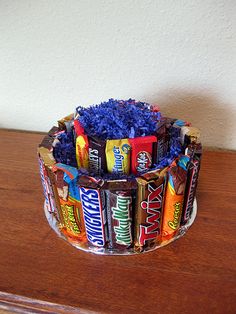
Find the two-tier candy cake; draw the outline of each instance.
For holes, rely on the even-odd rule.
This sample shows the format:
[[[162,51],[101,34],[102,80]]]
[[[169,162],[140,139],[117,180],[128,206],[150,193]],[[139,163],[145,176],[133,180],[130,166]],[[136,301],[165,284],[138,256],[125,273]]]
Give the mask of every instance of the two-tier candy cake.
[[[132,254],[148,251],[171,242],[185,233],[195,218],[196,210],[195,196],[202,149],[199,140],[199,130],[193,127],[187,122],[162,116],[157,106],[153,106],[143,102],[138,102],[131,99],[126,101],[110,99],[106,102],[86,108],[78,106],[74,115],[70,115],[58,121],[58,126],[51,129],[40,144],[38,150],[40,169],[45,199],[45,212],[50,224],[55,231],[74,246],[83,250],[104,254]]]

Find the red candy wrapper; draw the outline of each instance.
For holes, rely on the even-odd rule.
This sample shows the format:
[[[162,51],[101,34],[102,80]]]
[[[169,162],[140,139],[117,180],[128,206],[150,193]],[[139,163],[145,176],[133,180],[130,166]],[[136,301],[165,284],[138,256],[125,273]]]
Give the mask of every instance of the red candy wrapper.
[[[157,138],[154,136],[147,136],[143,137],[139,137],[131,139],[130,138],[131,148],[131,172],[134,174],[141,173],[149,169],[152,165],[152,159],[153,145],[156,141],[157,143]]]

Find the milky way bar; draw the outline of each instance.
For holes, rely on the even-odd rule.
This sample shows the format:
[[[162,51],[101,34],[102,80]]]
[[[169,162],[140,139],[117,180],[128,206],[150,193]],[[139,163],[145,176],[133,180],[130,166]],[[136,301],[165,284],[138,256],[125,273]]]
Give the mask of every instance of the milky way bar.
[[[132,230],[132,191],[130,190],[122,191],[106,190],[106,201],[108,228],[109,248],[113,249],[116,248],[122,249],[123,248],[127,248],[131,246],[133,241]]]

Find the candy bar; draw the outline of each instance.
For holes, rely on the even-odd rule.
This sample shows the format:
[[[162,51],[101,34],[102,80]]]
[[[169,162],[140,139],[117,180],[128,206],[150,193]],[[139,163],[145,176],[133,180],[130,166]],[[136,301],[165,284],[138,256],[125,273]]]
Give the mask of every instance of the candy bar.
[[[192,157],[189,164],[187,175],[187,181],[186,185],[184,201],[182,214],[181,221],[181,225],[185,225],[189,220],[191,217],[192,212],[193,208],[193,204],[196,193],[197,184],[200,168],[201,148],[200,144],[193,144],[192,151],[193,149]]]
[[[54,172],[55,180],[55,184],[57,188],[59,197],[60,204],[62,223],[64,227],[62,231],[65,235],[81,241],[86,241],[85,228],[79,192],[79,188],[77,184],[78,172],[76,168],[68,166],[63,164],[58,163],[53,166],[52,171]]]
[[[189,160],[189,156],[181,156],[178,160],[173,162],[168,171],[168,181],[166,189],[164,210],[162,226],[162,236],[163,240],[168,240],[174,236],[178,229],[180,224],[181,217],[184,198],[185,187],[187,178],[187,168]]]
[[[141,177],[137,178],[138,188],[137,193],[135,213],[135,247],[136,251],[142,251],[146,248],[151,248],[156,244],[160,237],[161,223],[163,204],[163,199],[165,188],[165,178],[166,168],[162,172],[156,171],[146,174]]]
[[[88,151],[89,159],[89,171],[95,175],[101,175],[102,173],[106,173],[107,168],[106,165],[106,158],[105,151],[106,143],[105,141],[93,138],[89,138],[89,147]]]
[[[152,165],[152,161],[153,145],[156,141],[157,143],[157,138],[154,136],[145,136],[143,137],[139,137],[130,139],[131,147],[131,171],[134,175],[135,174],[147,171]]]
[[[71,114],[59,120],[58,121],[58,126],[60,130],[67,130],[68,126],[70,129],[70,122],[71,122],[73,118],[73,114]]]
[[[131,150],[130,144],[128,139],[121,139],[117,140],[107,140],[106,145],[106,153],[107,169],[109,173],[129,174],[130,168],[130,148]]]
[[[88,167],[89,160],[88,156],[88,149],[89,145],[88,144],[88,140],[87,136],[82,134],[83,135],[79,135],[76,139],[76,156],[77,164],[78,168],[83,168],[87,169]]]
[[[154,144],[153,151],[153,155],[154,163],[159,164],[164,157],[166,156],[168,148],[168,141],[166,131],[166,127],[165,122],[166,121],[162,120],[158,123],[157,124],[157,130],[156,132],[157,140]]]
[[[118,247],[118,249],[127,248],[131,246],[133,240],[132,231],[132,194],[131,190],[121,191],[106,190],[106,204],[107,214],[108,228],[109,248],[113,249]]]
[[[88,187],[80,186],[80,196],[82,207],[84,217],[86,234],[88,240],[92,245],[100,247],[104,247],[106,243],[108,238],[107,231],[107,222],[105,210],[105,192],[99,188],[92,188]]]
[[[194,143],[199,143],[200,136],[200,132],[198,128],[188,126],[185,126],[181,127],[180,137],[181,143],[185,149],[189,144]]]

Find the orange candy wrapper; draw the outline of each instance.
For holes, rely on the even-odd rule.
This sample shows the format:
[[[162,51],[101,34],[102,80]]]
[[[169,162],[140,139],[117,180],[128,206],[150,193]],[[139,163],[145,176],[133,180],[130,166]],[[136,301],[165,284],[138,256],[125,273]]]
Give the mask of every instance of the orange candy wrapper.
[[[86,237],[82,209],[81,202],[79,202],[72,198],[68,197],[67,201],[60,199],[61,209],[64,222],[64,227],[62,228],[62,232],[73,240],[77,240],[78,239],[79,241],[86,242]]]
[[[57,187],[60,202],[60,206],[63,226],[61,230],[65,236],[67,236],[71,241],[87,242],[81,202],[80,203],[79,187],[77,183],[78,172],[76,168],[65,165],[60,163],[54,164],[53,170],[56,178],[55,183]]]
[[[162,241],[168,240],[172,238],[177,232],[179,228],[181,217],[184,198],[184,194],[187,177],[187,168],[189,161],[189,156],[181,156],[179,159],[174,161],[171,165],[168,174],[168,181],[166,189],[164,209],[164,213],[162,223]]]

